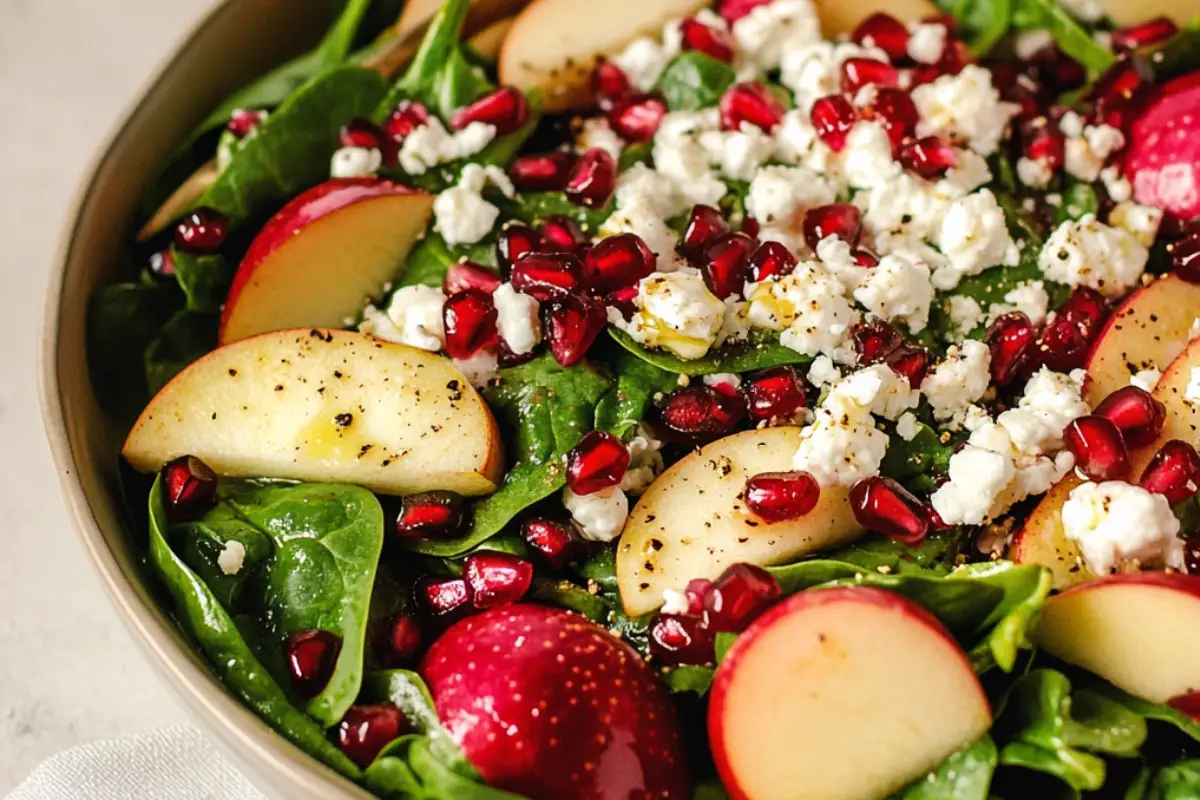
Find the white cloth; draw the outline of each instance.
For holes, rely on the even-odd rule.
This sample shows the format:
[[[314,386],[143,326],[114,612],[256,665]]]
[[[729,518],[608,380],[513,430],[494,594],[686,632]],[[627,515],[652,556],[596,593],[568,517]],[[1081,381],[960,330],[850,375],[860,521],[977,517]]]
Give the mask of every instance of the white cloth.
[[[67,750],[44,761],[8,796],[8,800],[267,800],[195,728],[177,726],[119,739],[90,743]]]

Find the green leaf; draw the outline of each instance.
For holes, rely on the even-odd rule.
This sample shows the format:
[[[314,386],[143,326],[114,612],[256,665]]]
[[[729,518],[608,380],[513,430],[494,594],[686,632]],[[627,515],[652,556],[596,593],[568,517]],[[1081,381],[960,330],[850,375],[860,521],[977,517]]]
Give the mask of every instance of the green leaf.
[[[1101,694],[1080,688],[1072,694],[1071,715],[1066,721],[1064,729],[1064,740],[1071,746],[1094,752],[1123,757],[1136,757],[1147,736],[1147,727],[1144,718],[1120,703]]]
[[[989,658],[1006,673],[1014,668],[1019,649],[1033,649],[1029,633],[1050,593],[1053,578],[1049,570],[1030,565],[1013,570],[1011,562],[985,562],[961,567],[950,574],[951,579],[983,581],[999,587],[1003,593],[1002,599],[979,627],[991,629],[985,640],[975,647],[970,655],[979,672],[989,664],[984,658]]]
[[[1097,679],[1086,685],[1088,691],[1118,703],[1147,720],[1165,723],[1174,727],[1194,740],[1200,743],[1200,722],[1180,711],[1164,704],[1159,704],[1130,695],[1106,682]]]
[[[521,800],[520,796],[492,788],[478,781],[465,777],[451,769],[438,758],[428,738],[418,735],[403,736],[386,746],[366,771],[364,783],[375,794],[388,800],[444,800],[451,797],[457,800]]]
[[[950,756],[931,773],[892,796],[892,800],[988,800],[992,778],[998,762],[998,751],[991,737],[985,737],[961,749]]]
[[[1092,185],[1069,177],[1062,192],[1062,202],[1051,206],[1053,223],[1056,227],[1066,221],[1071,220],[1077,220],[1088,214],[1099,214],[1099,200]]]
[[[596,408],[595,427],[623,439],[636,430],[638,423],[644,419],[652,404],[655,395],[668,393],[679,385],[677,374],[659,368],[625,350],[618,350],[609,364],[617,379],[616,386],[601,398]]]
[[[490,239],[467,247],[459,247],[451,248],[439,234],[430,230],[408,256],[401,277],[397,283],[397,287],[420,285],[426,285],[440,289],[450,266],[464,259],[487,266],[496,267],[494,248]]]
[[[1167,766],[1152,769],[1147,767],[1126,796],[1126,800],[1194,800],[1200,796],[1200,759],[1183,760]]]
[[[698,51],[690,51],[680,54],[671,60],[660,75],[654,90],[662,94],[670,111],[695,111],[716,106],[721,96],[737,79],[733,66]]]
[[[201,314],[183,309],[176,312],[162,327],[157,336],[145,349],[143,355],[145,382],[150,394],[154,394],[171,379],[196,359],[215,348],[217,343],[218,316],[214,314]]]
[[[639,163],[648,164],[652,151],[652,143],[648,141],[627,144],[621,151],[618,161],[618,173],[624,173]]]
[[[478,773],[441,725],[433,699],[425,683],[417,673],[401,669],[374,671],[365,676],[363,684],[363,694],[371,702],[389,702],[398,707],[415,730],[428,740],[430,752],[448,768],[466,778],[478,779]]]
[[[1016,0],[1014,8],[1014,24],[1021,29],[1044,28],[1049,31],[1059,49],[1084,66],[1093,74],[1101,73],[1113,63],[1115,56],[1109,49],[1100,45],[1086,29],[1061,5],[1053,0]]]
[[[939,477],[947,474],[949,458],[953,455],[957,442],[950,440],[943,444],[939,434],[928,425],[918,423],[917,434],[909,441],[896,434],[890,435],[888,447],[880,467],[880,473],[897,481],[911,491],[920,494],[928,494],[936,489],[936,482]]]
[[[219,254],[202,255],[189,253],[172,245],[171,254],[175,267],[175,274],[186,298],[186,306],[189,311],[205,313],[219,313],[222,305],[225,301],[228,289],[233,277],[233,270],[223,255]]]
[[[122,420],[140,412],[150,396],[143,354],[158,337],[161,328],[180,308],[182,300],[177,289],[165,283],[122,283],[104,287],[93,297],[88,311],[87,330],[88,364],[92,385],[106,411]]]
[[[1011,24],[1014,0],[941,0],[940,5],[952,14],[959,26],[959,30],[970,50],[978,58],[982,58],[989,53],[1008,31]]]
[[[712,667],[692,666],[677,666],[667,671],[663,679],[669,690],[674,694],[691,693],[700,696],[706,694],[711,685],[715,672]]]
[[[1154,74],[1155,83],[1161,85],[1177,77],[1200,70],[1200,18],[1193,18],[1191,22],[1159,48],[1145,54],[1145,63],[1149,64]]]
[[[782,345],[773,336],[740,344],[732,343],[713,350],[700,359],[686,360],[677,357],[664,350],[644,348],[625,332],[609,326],[608,334],[619,344],[629,352],[660,369],[679,374],[694,376],[721,373],[738,373],[761,370],[778,366],[804,364],[810,362],[812,358]]]
[[[715,659],[718,664],[722,662],[730,649],[737,640],[737,634],[730,632],[719,632],[715,638]]]
[[[408,69],[387,95],[380,108],[387,113],[403,99],[418,100],[447,123],[455,110],[473,101],[494,87],[482,69],[471,63],[465,54],[461,39],[461,33],[470,5],[469,0],[447,0],[434,18],[418,51]]]
[[[586,235],[593,236],[606,218],[611,214],[613,203],[601,209],[592,209],[570,202],[562,192],[524,192],[514,201],[499,201],[502,211],[507,216],[529,225],[539,225],[547,219],[556,216],[564,216],[574,221]]]
[[[611,607],[606,600],[567,580],[556,579],[536,578],[527,597],[532,600],[570,610],[580,614],[595,622],[602,623],[607,621]]]
[[[362,775],[361,770],[326,738],[324,730],[295,706],[267,669],[259,661],[229,614],[206,585],[171,548],[166,538],[167,526],[160,478],[154,483],[149,496],[150,562],[174,600],[177,618],[181,626],[196,643],[219,680],[276,731],[321,762],[343,774],[356,779]]]

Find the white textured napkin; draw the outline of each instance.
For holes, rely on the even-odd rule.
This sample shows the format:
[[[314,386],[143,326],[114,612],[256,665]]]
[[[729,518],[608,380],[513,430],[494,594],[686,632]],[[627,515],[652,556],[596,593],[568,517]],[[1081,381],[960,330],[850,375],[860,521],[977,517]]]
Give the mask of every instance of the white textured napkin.
[[[40,764],[26,780],[9,795],[8,800],[267,800],[264,796],[227,762],[197,729],[185,726],[176,726],[125,738],[85,744],[54,756]]]

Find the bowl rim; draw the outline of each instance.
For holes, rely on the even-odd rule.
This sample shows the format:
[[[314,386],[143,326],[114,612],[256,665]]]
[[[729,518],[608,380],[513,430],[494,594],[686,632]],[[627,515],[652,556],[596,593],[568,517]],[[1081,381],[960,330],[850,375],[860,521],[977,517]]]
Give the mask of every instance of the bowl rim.
[[[46,286],[39,329],[41,340],[37,360],[37,379],[41,417],[70,521],[118,614],[153,665],[205,731],[216,735],[225,752],[250,771],[260,789],[303,792],[330,798],[372,798],[370,794],[292,744],[232,695],[196,656],[179,645],[179,632],[165,609],[155,609],[138,592],[108,544],[79,477],[81,468],[67,423],[67,415],[60,384],[61,314],[67,268],[75,257],[79,230],[102,173],[112,164],[117,145],[129,136],[135,116],[159,90],[180,54],[197,46],[240,0],[216,0],[182,33],[122,107],[84,170],[63,217]]]

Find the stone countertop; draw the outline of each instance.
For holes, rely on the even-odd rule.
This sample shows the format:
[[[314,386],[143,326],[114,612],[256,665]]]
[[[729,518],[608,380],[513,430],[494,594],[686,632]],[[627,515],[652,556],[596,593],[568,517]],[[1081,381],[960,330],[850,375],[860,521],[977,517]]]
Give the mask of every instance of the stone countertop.
[[[7,337],[0,355],[0,535],[0,771],[0,796],[5,795],[44,758],[80,743],[124,735],[186,720],[182,707],[152,671],[108,599],[67,519],[44,436],[37,399],[36,367],[44,287],[64,216],[84,169],[123,108],[206,6],[209,0],[0,0],[0,262],[6,287],[0,293],[0,319],[5,320]]]

